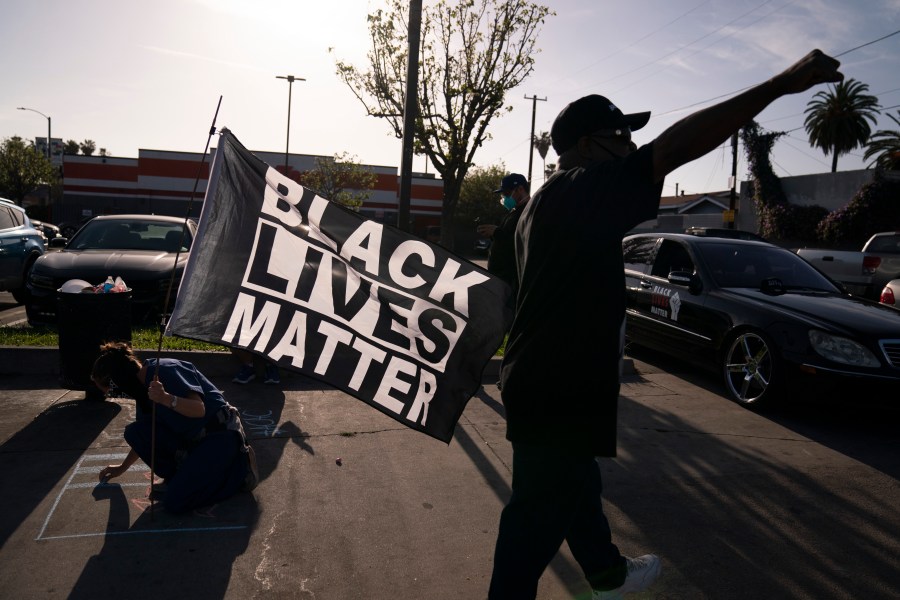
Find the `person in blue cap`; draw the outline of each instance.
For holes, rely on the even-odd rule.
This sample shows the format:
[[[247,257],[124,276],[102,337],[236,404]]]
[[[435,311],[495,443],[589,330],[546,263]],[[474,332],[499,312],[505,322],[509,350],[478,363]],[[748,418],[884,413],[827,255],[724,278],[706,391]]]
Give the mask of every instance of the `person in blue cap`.
[[[516,265],[514,242],[516,228],[522,211],[530,199],[529,188],[529,183],[523,175],[516,173],[511,173],[502,178],[499,188],[494,192],[501,194],[501,203],[507,212],[498,225],[485,224],[477,226],[477,233],[492,240],[487,265],[488,271],[503,279],[513,290],[510,302],[515,302],[515,294],[518,288],[518,275]]]
[[[500,517],[489,600],[529,600],[535,598],[539,579],[565,539],[592,589],[592,600],[615,600],[650,587],[661,573],[661,559],[652,553],[633,558],[623,556],[615,544],[601,504],[603,487],[598,457],[616,456],[617,414],[625,320],[625,299],[622,239],[631,228],[656,217],[665,175],[715,149],[777,98],[805,91],[818,84],[843,80],[838,61],[815,49],[781,74],[678,121],[645,146],[637,147],[630,136],[648,123],[650,112],[625,113],[606,97],[592,94],[571,102],[558,114],[551,128],[552,145],[559,156],[559,168],[535,193],[520,217],[516,233],[519,294],[501,368],[502,398],[506,413],[507,438],[512,444],[512,494]],[[650,467],[635,463],[634,470]]]
[[[116,342],[103,345],[93,367],[91,378],[105,395],[112,387],[137,401],[136,420],[125,427],[124,437],[131,450],[120,464],[107,466],[100,471],[99,480],[104,481],[122,475],[139,459],[155,469],[153,477],[163,477],[165,489],[161,501],[167,511],[177,514],[219,502],[240,491],[251,491],[259,479],[254,450],[247,441],[237,409],[226,402],[222,393],[190,362],[168,358],[139,360],[127,343]]]

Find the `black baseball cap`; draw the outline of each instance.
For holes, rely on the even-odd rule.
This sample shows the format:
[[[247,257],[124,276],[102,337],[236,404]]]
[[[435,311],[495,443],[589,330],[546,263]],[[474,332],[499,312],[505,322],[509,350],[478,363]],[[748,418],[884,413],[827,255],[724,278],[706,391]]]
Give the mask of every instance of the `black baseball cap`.
[[[505,191],[512,190],[520,185],[528,188],[528,184],[527,180],[523,175],[516,173],[512,173],[502,178],[499,188],[495,190],[495,193],[501,193]]]
[[[559,155],[573,147],[581,137],[602,130],[610,130],[618,134],[624,130],[635,131],[646,125],[650,117],[650,112],[623,114],[621,110],[605,97],[596,94],[583,97],[569,104],[558,114],[551,128],[551,139],[554,150]]]

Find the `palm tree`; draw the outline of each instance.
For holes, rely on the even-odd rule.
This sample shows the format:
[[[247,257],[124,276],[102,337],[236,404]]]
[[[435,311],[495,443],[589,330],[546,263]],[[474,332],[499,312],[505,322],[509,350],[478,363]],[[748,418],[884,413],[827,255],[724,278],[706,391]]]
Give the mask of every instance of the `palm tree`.
[[[551,135],[545,131],[533,136],[532,142],[535,149],[537,149],[542,159],[545,173],[546,171],[546,161],[545,163],[546,156],[552,144]]]
[[[868,121],[876,122],[879,109],[878,98],[867,94],[868,86],[852,78],[836,84],[828,91],[819,91],[808,104],[805,111],[807,115],[804,123],[811,145],[822,149],[825,154],[833,153],[832,172],[836,172],[837,160],[839,156],[865,144],[872,132]]]
[[[898,130],[879,130],[871,136],[864,156],[864,160],[868,160],[873,157],[876,157],[874,161],[867,166],[885,170],[900,170],[900,112],[899,110],[896,117],[890,114],[886,115],[898,126]]]

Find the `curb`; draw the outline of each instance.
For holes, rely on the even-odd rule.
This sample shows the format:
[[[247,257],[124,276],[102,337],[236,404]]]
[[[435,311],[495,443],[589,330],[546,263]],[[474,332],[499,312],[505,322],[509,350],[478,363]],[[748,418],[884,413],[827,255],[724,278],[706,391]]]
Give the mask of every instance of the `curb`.
[[[47,375],[58,376],[61,369],[61,359],[58,347],[10,346],[0,346],[0,376],[21,375]],[[239,365],[230,352],[167,350],[163,353],[165,357],[181,359],[193,363],[201,372],[210,377],[232,377]],[[496,379],[499,375],[501,357],[493,357],[484,368],[483,377]],[[155,357],[156,351],[143,349],[135,351],[139,358]]]
[[[0,376],[17,375],[49,375],[58,376],[60,372],[60,356],[58,347],[8,346],[0,346]],[[205,375],[213,377],[231,377],[237,367],[236,359],[228,352],[168,350],[164,353],[166,357],[175,358],[188,361],[196,365]],[[490,359],[483,371],[482,378],[495,381],[499,376],[502,357],[495,356]],[[627,375],[635,373],[633,360],[626,357],[623,362],[623,374]],[[156,355],[154,350],[139,350],[135,353],[143,359]]]

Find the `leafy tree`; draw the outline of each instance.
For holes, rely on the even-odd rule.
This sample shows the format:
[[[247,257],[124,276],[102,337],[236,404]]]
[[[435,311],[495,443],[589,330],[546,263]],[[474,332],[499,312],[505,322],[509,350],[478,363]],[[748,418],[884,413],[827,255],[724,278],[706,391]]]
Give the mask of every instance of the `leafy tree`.
[[[20,136],[15,136],[5,139],[0,146],[0,195],[15,201],[21,204],[22,199],[40,185],[45,184],[52,186],[57,183],[57,170],[44,154],[37,151],[33,145],[26,144]]]
[[[455,222],[458,227],[474,229],[477,223],[488,223],[497,224],[505,213],[500,203],[500,196],[495,192],[504,176],[508,173],[504,164],[483,167],[473,166],[467,173],[461,187]]]
[[[871,136],[864,156],[864,160],[875,159],[869,166],[884,170],[900,170],[900,117],[900,110],[896,116],[888,114],[887,116],[898,126],[898,130],[879,130]]]
[[[783,190],[780,179],[775,173],[771,163],[770,155],[774,144],[786,132],[764,132],[755,120],[740,130],[740,136],[744,146],[750,170],[754,203],[759,220],[759,233],[770,240],[812,241],[816,238],[816,228],[821,220],[829,213],[826,208],[817,205],[803,206],[789,204],[788,199]]]
[[[77,141],[70,139],[65,142],[63,150],[65,155],[77,155],[80,149],[80,145]]]
[[[888,179],[881,171],[876,171],[873,180],[862,187],[846,205],[828,214],[819,224],[817,230],[820,239],[834,246],[858,248],[875,232],[900,228],[900,202],[896,202],[900,195],[900,181]]]
[[[96,150],[96,143],[92,140],[86,139],[78,145],[83,155],[87,156],[91,156]]]
[[[100,148],[98,154],[102,157],[106,157],[111,156],[111,155],[106,148]]]
[[[877,119],[879,105],[877,97],[866,94],[869,86],[851,78],[833,85],[830,90],[817,92],[807,105],[804,125],[812,146],[822,149],[825,154],[833,153],[832,172],[836,172],[837,162],[839,156],[865,144],[872,132],[868,121],[874,124]]]
[[[462,185],[477,149],[490,137],[486,130],[492,119],[512,109],[504,104],[506,92],[518,86],[533,70],[539,28],[550,13],[549,8],[523,0],[440,0],[423,9],[421,28],[421,52],[419,60],[418,112],[414,133],[414,152],[428,157],[443,180],[441,244],[452,248],[454,217]],[[337,73],[367,110],[369,115],[386,119],[397,138],[402,138],[408,50],[408,3],[403,0],[388,0],[388,8],[368,16],[371,44],[366,70],[338,60]]]
[[[316,157],[314,170],[303,173],[300,177],[301,184],[317,192],[320,196],[348,207],[357,210],[369,196],[370,191],[374,188],[377,178],[376,174],[364,168],[352,157],[345,152],[331,157]]]

